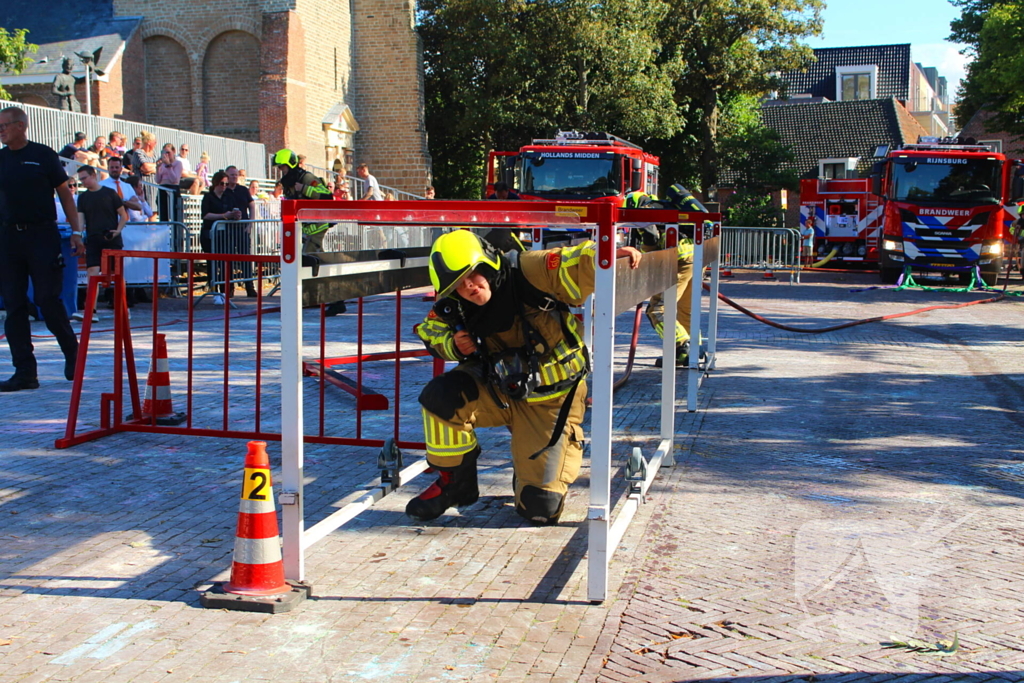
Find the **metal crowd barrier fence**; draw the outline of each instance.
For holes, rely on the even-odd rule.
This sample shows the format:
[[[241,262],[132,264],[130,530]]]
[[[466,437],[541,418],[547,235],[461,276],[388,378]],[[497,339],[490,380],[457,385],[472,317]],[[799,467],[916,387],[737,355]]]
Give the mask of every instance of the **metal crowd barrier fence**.
[[[799,230],[791,228],[759,228],[723,226],[721,238],[721,269],[738,269],[788,272],[790,276],[790,283],[800,283],[801,266],[800,251],[801,247]]]
[[[96,116],[27,104],[0,100],[0,108],[16,106],[26,111],[30,121],[28,132],[29,139],[46,145],[58,151],[74,139],[74,134],[79,131],[84,132],[90,142],[100,135],[107,137],[113,130],[125,134],[129,148],[133,139],[143,131],[149,131],[157,136],[158,148],[166,142],[173,142],[178,148],[184,143],[189,144],[193,155],[193,163],[197,163],[200,152],[205,151],[209,153],[212,167],[220,168],[233,164],[246,169],[251,176],[264,177],[267,166],[266,147],[261,143],[257,143],[112,118]]]
[[[281,237],[281,222],[277,220],[252,220],[230,221],[221,220],[213,223],[210,236],[212,250],[218,257],[207,260],[208,274],[208,286],[214,291],[220,289],[227,291],[236,284],[245,284],[248,288],[257,281],[276,281],[280,274],[280,263],[266,263],[258,279],[251,261],[246,259],[231,260],[220,257],[227,255],[243,255],[275,256],[280,253]],[[203,294],[197,303],[207,295]]]

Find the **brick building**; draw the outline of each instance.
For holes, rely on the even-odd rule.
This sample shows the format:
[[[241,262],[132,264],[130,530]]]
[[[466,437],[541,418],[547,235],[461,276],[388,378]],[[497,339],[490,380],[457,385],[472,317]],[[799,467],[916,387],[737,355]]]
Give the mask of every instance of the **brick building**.
[[[270,152],[284,146],[306,155],[311,166],[351,172],[355,164],[367,163],[381,183],[419,194],[431,178],[423,113],[423,76],[419,40],[414,28],[414,3],[401,0],[74,0],[52,0],[43,12],[30,3],[5,3],[0,8],[0,27],[29,29],[28,39],[41,47],[21,76],[0,75],[0,81],[17,101],[55,107],[57,99],[49,92],[64,55],[73,56],[76,76],[85,72],[75,53],[103,47],[98,66],[103,73],[92,86],[92,113],[264,143]],[[79,84],[79,101],[85,102],[84,82]]]

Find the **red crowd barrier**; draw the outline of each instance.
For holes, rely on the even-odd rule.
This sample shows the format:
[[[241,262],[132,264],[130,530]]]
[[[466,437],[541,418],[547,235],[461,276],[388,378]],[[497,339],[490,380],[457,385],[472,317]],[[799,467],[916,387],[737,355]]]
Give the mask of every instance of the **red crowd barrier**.
[[[263,423],[264,389],[264,317],[279,314],[279,307],[265,307],[264,289],[268,264],[280,263],[279,256],[201,254],[129,251],[105,252],[105,274],[89,278],[79,352],[65,434],[54,443],[57,448],[66,448],[121,432],[133,432],[240,438],[251,440],[280,441],[281,433],[268,430]],[[402,350],[401,293],[395,292],[395,351],[364,353],[364,299],[356,299],[356,355],[328,358],[325,306],[320,304],[319,355],[304,362],[304,375],[318,378],[318,425],[303,438],[309,443],[379,447],[391,436],[401,448],[425,449],[423,442],[399,439],[400,427],[401,359],[428,356],[427,350]],[[160,327],[178,324],[186,326],[185,353],[181,354],[180,341],[167,340],[178,373],[184,355],[186,379],[183,411],[188,416],[182,425],[159,425],[155,416],[143,414],[136,358],[137,328],[133,335],[127,302],[127,288],[123,274],[125,258],[153,260],[151,319],[147,326],[154,349]],[[197,314],[197,261],[206,261],[208,273],[218,262],[227,274],[226,291],[232,290],[231,270],[239,264],[254,272],[257,295],[253,311],[233,310],[228,297],[222,305],[223,333],[215,352],[222,360],[222,403],[216,423],[196,419],[195,390],[202,379],[196,375],[197,342],[202,342],[204,355],[210,357],[210,336],[197,339],[195,324],[219,319]],[[109,385],[100,392],[98,428],[77,431],[86,391],[86,374],[90,374],[90,386],[108,379],[95,377],[97,325],[92,321],[97,293],[102,285],[113,289],[113,366]],[[244,388],[252,397],[251,421],[244,429],[237,426],[242,416],[231,404],[232,392],[238,392],[239,361],[232,359],[232,323],[239,318],[255,316],[255,338],[245,337],[242,342],[255,358],[252,386]],[[185,262],[185,282],[174,286],[185,288],[185,317],[169,315],[161,311],[160,285],[158,275],[159,261],[169,259]],[[330,383],[355,397],[355,429],[342,436],[328,433],[326,415],[326,387]],[[364,364],[394,360],[393,402],[364,384]],[[371,438],[363,436],[363,411],[393,409],[393,433]],[[355,364],[355,379],[339,373],[334,368]],[[444,364],[434,363],[433,374],[440,372]]]

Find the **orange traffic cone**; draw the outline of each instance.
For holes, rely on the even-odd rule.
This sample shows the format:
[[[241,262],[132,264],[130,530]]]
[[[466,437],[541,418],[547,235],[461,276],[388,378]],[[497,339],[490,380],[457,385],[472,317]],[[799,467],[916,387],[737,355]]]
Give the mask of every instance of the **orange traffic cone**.
[[[775,277],[774,272],[770,269],[768,269],[764,272],[763,277],[765,279],[775,279]]]
[[[201,596],[201,604],[205,607],[276,613],[288,611],[308,596],[310,587],[286,581],[276,512],[273,496],[270,467],[265,441],[250,441],[247,450],[230,581],[226,584],[217,584]]]
[[[720,271],[720,278],[730,278],[734,277],[731,268],[727,267],[723,267]]]
[[[154,419],[156,424],[174,426],[186,422],[187,414],[174,412],[171,395],[169,368],[165,334],[157,334],[146,385],[141,418],[136,418],[130,415],[129,419],[137,419],[148,422]]]

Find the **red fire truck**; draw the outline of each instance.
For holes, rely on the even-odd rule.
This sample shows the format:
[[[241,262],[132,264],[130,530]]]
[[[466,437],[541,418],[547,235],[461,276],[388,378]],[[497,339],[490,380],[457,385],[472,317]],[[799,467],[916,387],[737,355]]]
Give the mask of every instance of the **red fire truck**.
[[[1014,200],[1024,195],[1022,161],[1013,161],[972,140],[921,138],[918,144],[906,145],[889,153],[886,160],[877,164],[872,174],[872,191],[883,199],[885,214],[879,252],[879,267],[883,282],[895,282],[906,265],[917,271],[959,271],[961,279],[969,279],[971,272],[977,265],[985,282],[992,285],[996,282],[1013,241],[1009,229],[1017,214]]]
[[[802,232],[814,229],[814,252],[821,258],[835,251],[829,262],[848,264],[865,263],[877,264],[879,255],[878,246],[883,214],[881,198],[871,192],[869,179],[863,178],[844,179],[806,179],[801,181],[800,208],[800,223]]]
[[[659,159],[631,142],[607,133],[559,131],[553,139],[536,139],[514,152],[491,151],[488,156],[486,197],[490,195],[496,182],[503,181],[523,199],[554,201],[602,200],[622,203],[626,193],[638,188],[657,196]]]
[[[895,283],[907,264],[913,271],[958,273],[961,280],[969,280],[975,266],[979,266],[984,281],[995,284],[1014,240],[1008,228],[1018,215],[1017,201],[1024,195],[1024,162],[1011,160],[970,139],[922,137],[918,142],[892,150],[874,168],[870,179],[824,180],[801,181],[801,225],[814,227],[816,252],[822,256],[837,250],[834,260],[877,262],[883,283]]]

